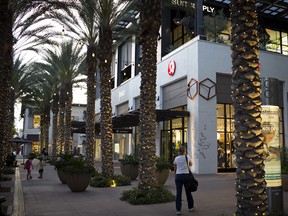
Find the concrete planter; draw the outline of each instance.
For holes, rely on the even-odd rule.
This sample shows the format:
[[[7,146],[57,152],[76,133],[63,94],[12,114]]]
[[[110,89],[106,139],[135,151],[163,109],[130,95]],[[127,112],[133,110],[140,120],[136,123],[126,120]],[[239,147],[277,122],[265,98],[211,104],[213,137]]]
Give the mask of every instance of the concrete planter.
[[[65,180],[66,178],[66,183],[72,192],[82,192],[86,190],[86,189],[89,185],[92,174],[93,173],[65,173],[66,175]]]
[[[125,164],[124,166],[122,163],[120,167],[122,175],[129,177],[131,180],[135,180],[137,178],[139,171],[139,166],[138,164],[134,165],[136,164]]]
[[[58,177],[62,183],[62,184],[66,184],[65,173],[61,170],[63,169],[57,169],[57,173]]]
[[[160,171],[158,171],[156,172],[157,176],[158,184],[160,185],[164,185],[166,182],[168,178],[169,174],[169,169],[164,169]]]

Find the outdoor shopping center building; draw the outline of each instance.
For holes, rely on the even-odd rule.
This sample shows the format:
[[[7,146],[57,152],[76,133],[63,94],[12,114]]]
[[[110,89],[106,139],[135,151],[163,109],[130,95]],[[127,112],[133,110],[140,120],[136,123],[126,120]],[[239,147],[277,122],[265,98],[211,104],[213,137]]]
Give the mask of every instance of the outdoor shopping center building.
[[[188,152],[193,160],[193,172],[201,174],[216,173],[220,171],[232,171],[235,167],[233,142],[233,109],[231,97],[231,74],[232,70],[230,40],[231,24],[229,24],[229,0],[206,0],[202,6],[202,1],[197,0],[195,4],[188,0],[170,0],[168,5],[163,4],[162,13],[162,22],[158,44],[157,81],[157,93],[156,97],[157,119],[156,148],[157,154],[173,160],[180,145],[187,144]],[[140,68],[141,48],[137,42],[137,36],[124,34],[127,29],[133,29],[133,23],[139,16],[137,10],[131,10],[119,23],[114,45],[115,49],[112,65],[111,81],[112,87],[112,103],[114,144],[114,161],[121,159],[124,154],[137,153],[139,142],[139,118],[141,67]],[[279,106],[279,135],[280,145],[288,145],[288,120],[288,0],[280,0],[273,3],[266,3],[269,1],[257,1],[257,7],[259,14],[259,29],[261,50],[259,55],[261,76],[269,85],[263,85],[266,91],[274,93],[269,95],[277,98],[277,104],[271,104]],[[101,160],[100,149],[100,133],[97,134],[95,160]],[[96,104],[96,121],[100,122],[100,111],[99,90],[98,88]]]

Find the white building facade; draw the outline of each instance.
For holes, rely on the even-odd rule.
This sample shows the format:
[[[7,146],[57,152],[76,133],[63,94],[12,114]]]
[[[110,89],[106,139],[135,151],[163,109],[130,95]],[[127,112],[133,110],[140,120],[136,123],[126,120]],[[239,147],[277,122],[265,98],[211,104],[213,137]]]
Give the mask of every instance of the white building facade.
[[[162,110],[165,116],[157,120],[156,147],[157,155],[163,156],[172,161],[176,155],[180,145],[187,145],[188,153],[193,159],[193,172],[201,174],[210,174],[222,171],[231,171],[235,170],[233,139],[233,109],[230,90],[232,65],[231,60],[231,49],[229,45],[209,40],[205,37],[196,36],[191,40],[185,39],[185,32],[182,26],[182,44],[172,51],[166,51],[165,47],[177,44],[177,40],[172,35],[181,28],[172,23],[174,13],[173,9],[163,9],[164,20],[160,32],[161,38],[158,44],[157,85],[156,107],[160,115]],[[136,121],[132,122],[130,116],[137,118],[137,112],[139,108],[141,69],[139,65],[141,52],[134,35],[119,42],[114,55],[111,78],[112,82],[112,112],[115,123],[114,128],[114,146],[115,160],[122,158],[124,154],[137,153],[139,142],[139,130]],[[287,139],[288,77],[288,50],[286,46],[288,29],[281,29],[281,33],[283,42],[281,52],[273,50],[267,51],[272,46],[267,45],[266,51],[261,50],[259,57],[261,64],[261,78],[273,78],[279,81],[280,90],[276,93],[280,99],[280,145],[288,146]],[[96,141],[96,159],[100,161],[100,137]],[[100,102],[98,97],[95,104],[96,116],[100,117]],[[272,39],[272,26],[268,26],[268,31]],[[209,5],[210,10],[217,10],[217,6]],[[178,115],[174,115],[168,111],[179,111]],[[122,130],[118,130],[119,121],[123,121],[120,125]],[[222,37],[228,37],[223,32]]]

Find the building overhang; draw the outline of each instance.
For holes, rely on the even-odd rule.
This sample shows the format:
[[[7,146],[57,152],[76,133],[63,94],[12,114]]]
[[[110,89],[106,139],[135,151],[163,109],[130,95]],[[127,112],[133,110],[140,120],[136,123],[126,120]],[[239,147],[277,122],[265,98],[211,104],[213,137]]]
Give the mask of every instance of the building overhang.
[[[140,113],[137,109],[137,111],[134,111],[117,116],[113,117],[112,120],[112,127],[113,133],[117,133],[124,132],[128,133],[132,132],[125,129],[129,128],[134,127],[139,125],[139,117]],[[156,110],[156,121],[159,122],[185,117],[189,117],[190,116],[190,112],[189,111],[167,110]],[[73,121],[72,120],[71,125],[73,133],[85,133],[85,122]],[[98,121],[95,125],[95,132],[98,133],[100,132],[100,124]]]

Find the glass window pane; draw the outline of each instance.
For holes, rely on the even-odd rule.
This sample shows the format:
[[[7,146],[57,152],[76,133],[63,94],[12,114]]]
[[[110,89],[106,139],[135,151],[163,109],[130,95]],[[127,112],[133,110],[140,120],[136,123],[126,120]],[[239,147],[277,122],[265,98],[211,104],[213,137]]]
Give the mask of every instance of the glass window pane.
[[[270,29],[267,29],[267,33],[269,34],[270,38],[270,39],[267,44],[266,47],[268,51],[278,52],[281,53],[280,38],[280,33],[279,31],[275,31]]]
[[[224,132],[225,127],[224,123],[224,119],[217,119],[217,131],[222,132]]]
[[[181,128],[182,126],[182,118],[177,118],[179,119],[173,119],[172,122],[172,128]]]
[[[224,115],[224,104],[217,104],[217,118],[222,117],[223,119]]]
[[[282,45],[286,45],[287,47],[288,43],[288,34],[286,32],[282,32],[281,35]]]

